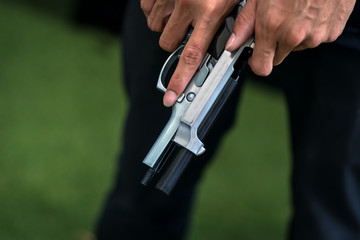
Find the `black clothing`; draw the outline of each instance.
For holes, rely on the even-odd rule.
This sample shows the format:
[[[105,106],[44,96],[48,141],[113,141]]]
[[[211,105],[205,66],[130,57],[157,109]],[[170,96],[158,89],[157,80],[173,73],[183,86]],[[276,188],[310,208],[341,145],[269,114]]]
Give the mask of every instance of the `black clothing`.
[[[360,240],[360,51],[344,45],[341,39],[339,43],[324,44],[317,48],[292,53],[280,66],[276,67],[270,77],[279,79],[286,95],[290,117],[293,155],[293,172],[292,176],[293,198],[292,202],[294,209],[289,236],[290,240]],[[166,111],[162,104],[162,94],[156,90],[155,85],[162,65],[168,55],[157,46],[159,35],[147,30],[146,21],[140,10],[138,1],[129,1],[126,16],[123,36],[125,67],[125,82],[130,104],[126,126],[123,151],[119,159],[118,171],[115,183],[107,201],[97,229],[98,240],[119,239],[123,240],[152,239],[183,239],[187,229],[187,225],[195,194],[197,184],[205,167],[209,162],[223,135],[232,124],[241,88],[241,85],[226,107],[220,124],[215,125],[206,140],[207,152],[191,164],[169,198],[153,188],[145,188],[139,183],[148,168],[141,162],[169,118],[170,110]]]
[[[355,30],[360,31],[360,4],[359,0],[357,0],[353,11],[349,19],[347,24],[347,28],[351,28]]]
[[[353,11],[342,34],[336,41],[337,44],[341,44],[341,45],[355,49],[360,50],[360,1],[358,0],[357,1]]]

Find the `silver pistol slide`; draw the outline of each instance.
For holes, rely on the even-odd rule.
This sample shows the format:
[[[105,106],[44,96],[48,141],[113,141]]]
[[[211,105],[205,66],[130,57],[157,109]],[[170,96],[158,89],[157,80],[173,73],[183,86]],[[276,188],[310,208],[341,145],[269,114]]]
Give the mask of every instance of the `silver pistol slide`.
[[[205,151],[203,140],[224,105],[238,83],[239,76],[252,52],[255,43],[252,37],[237,50],[233,52],[229,52],[225,50],[225,45],[232,32],[235,20],[237,15],[244,5],[246,1],[242,1],[225,20],[224,24],[220,28],[214,38],[200,66],[190,81],[185,90],[173,106],[171,117],[161,133],[143,161],[149,168],[149,169],[142,180],[142,184],[148,185],[155,175],[159,173],[165,168],[167,168],[165,172],[157,183],[156,188],[167,194],[171,192],[193,156],[197,156],[201,154]],[[192,32],[191,28],[180,47],[171,54],[163,66],[158,79],[157,88],[165,93],[166,86],[176,67],[180,56]]]

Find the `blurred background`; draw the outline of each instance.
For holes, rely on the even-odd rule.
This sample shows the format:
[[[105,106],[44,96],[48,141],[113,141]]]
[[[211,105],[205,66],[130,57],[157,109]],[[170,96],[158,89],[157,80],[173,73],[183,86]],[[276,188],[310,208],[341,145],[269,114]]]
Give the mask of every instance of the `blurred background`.
[[[122,83],[121,37],[120,30],[125,1],[17,0],[0,0],[0,239],[10,240],[73,239],[80,240],[93,239],[93,229],[114,175],[115,161],[121,149],[122,126],[127,108],[127,102]],[[234,239],[259,240],[284,239],[290,208],[289,182],[290,158],[286,107],[280,90],[273,84],[247,81],[236,126],[227,136],[202,182],[188,239],[192,240],[211,239]]]

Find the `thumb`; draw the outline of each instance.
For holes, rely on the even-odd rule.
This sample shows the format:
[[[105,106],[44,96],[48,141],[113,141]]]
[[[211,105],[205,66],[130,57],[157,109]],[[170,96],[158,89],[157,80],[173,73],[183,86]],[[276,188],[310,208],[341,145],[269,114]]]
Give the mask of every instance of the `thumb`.
[[[228,41],[225,48],[228,51],[233,51],[237,49],[243,44],[253,35],[254,31],[255,23],[255,19],[256,1],[254,0],[249,0],[245,5],[238,15],[235,21],[233,32]]]

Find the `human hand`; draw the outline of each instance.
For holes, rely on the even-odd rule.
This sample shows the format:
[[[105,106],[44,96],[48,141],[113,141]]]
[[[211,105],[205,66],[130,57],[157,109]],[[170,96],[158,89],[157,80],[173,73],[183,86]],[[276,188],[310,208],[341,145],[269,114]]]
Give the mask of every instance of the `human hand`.
[[[249,37],[255,33],[255,47],[252,56],[248,62],[251,68],[256,75],[266,76],[271,73],[273,66],[279,65],[291,51],[313,48],[322,43],[335,41],[342,32],[349,17],[354,7],[356,0],[248,0],[244,7],[237,17],[233,31],[233,35],[229,38],[226,49],[232,51],[240,47]]]
[[[147,17],[148,25],[151,30],[156,31],[163,31],[159,41],[160,46],[165,50],[170,51],[174,51],[179,45],[184,38],[188,30],[191,25],[194,29],[182,53],[177,67],[167,87],[167,90],[164,96],[164,106],[172,106],[184,90],[188,83],[199,66],[216,32],[223,22],[225,18],[240,0],[142,0],[141,5],[142,9]]]

